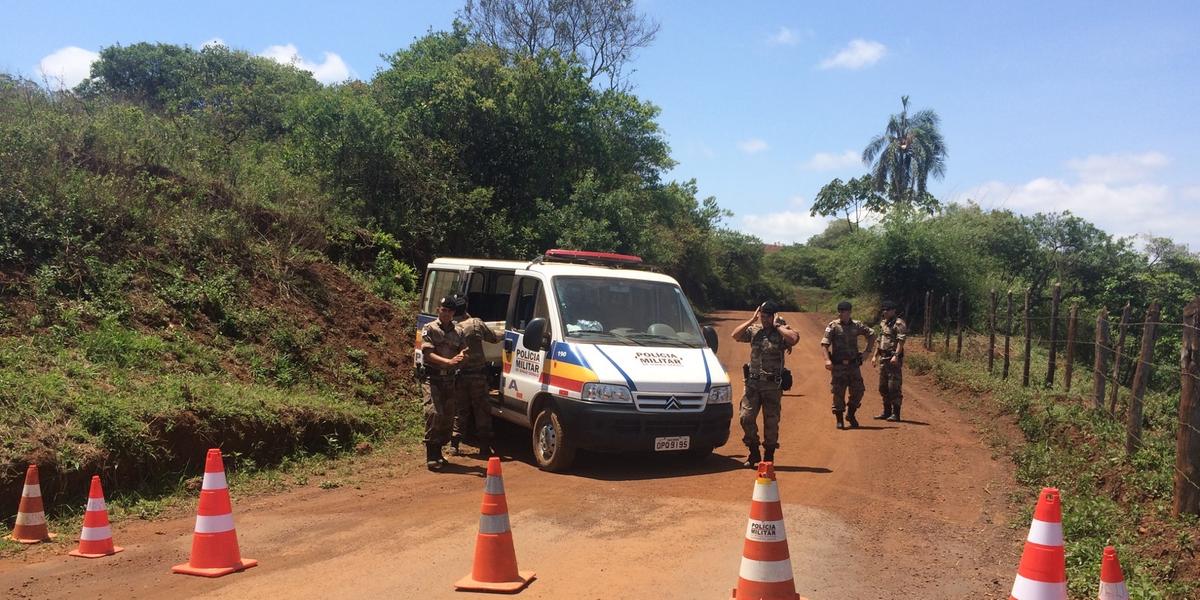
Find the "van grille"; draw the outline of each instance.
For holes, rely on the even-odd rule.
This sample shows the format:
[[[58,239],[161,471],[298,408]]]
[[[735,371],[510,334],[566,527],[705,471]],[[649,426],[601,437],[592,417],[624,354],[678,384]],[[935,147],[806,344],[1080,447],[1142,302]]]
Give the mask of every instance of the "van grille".
[[[707,396],[700,394],[640,394],[635,394],[635,402],[638,410],[644,412],[698,412],[704,410]]]

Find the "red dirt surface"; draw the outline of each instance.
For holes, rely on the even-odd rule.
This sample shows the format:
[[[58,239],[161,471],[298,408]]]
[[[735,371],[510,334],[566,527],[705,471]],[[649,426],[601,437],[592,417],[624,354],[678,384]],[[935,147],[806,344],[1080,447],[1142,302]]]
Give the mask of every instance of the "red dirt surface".
[[[1016,490],[1011,464],[996,460],[962,414],[927,381],[911,376],[906,380],[905,423],[871,421],[879,406],[875,374],[864,368],[868,391],[860,430],[836,431],[830,411],[830,391],[818,344],[826,318],[812,313],[785,315],[802,336],[788,361],[796,382],[785,398],[777,472],[797,590],[809,599],[900,599],[1003,598],[1012,584],[1023,534],[1006,527],[1009,493]],[[244,556],[260,560],[258,568],[214,580],[170,574],[170,567],[188,559],[193,515],[177,514],[163,520],[115,522],[114,537],[126,552],[90,562],[37,550],[0,562],[0,588],[8,598],[256,598],[463,598],[451,585],[470,570],[480,505],[484,462],[474,458],[453,458],[447,473],[428,473],[415,452],[376,453],[355,463],[357,485],[324,490],[317,483],[282,493],[246,498],[235,497],[234,512]],[[526,432],[502,428],[505,485],[520,568],[538,573],[520,598],[591,599],[624,598],[682,599],[727,597],[736,583],[754,474],[738,466],[745,456],[735,416],[730,443],[701,464],[663,455],[582,456],[573,473],[560,476],[533,468]],[[749,313],[720,313],[716,322],[721,338],[720,359],[729,372],[739,375],[749,347],[733,343],[727,335]]]

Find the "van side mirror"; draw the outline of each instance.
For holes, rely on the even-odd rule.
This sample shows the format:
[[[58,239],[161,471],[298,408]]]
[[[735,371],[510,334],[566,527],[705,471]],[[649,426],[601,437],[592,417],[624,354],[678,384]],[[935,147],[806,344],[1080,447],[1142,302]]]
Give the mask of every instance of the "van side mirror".
[[[715,329],[711,326],[703,326],[703,336],[707,345],[714,353],[717,352],[718,346],[718,337]]]
[[[527,349],[531,351],[538,352],[544,349],[544,339],[547,333],[548,321],[544,318],[534,318],[526,326],[521,344]]]

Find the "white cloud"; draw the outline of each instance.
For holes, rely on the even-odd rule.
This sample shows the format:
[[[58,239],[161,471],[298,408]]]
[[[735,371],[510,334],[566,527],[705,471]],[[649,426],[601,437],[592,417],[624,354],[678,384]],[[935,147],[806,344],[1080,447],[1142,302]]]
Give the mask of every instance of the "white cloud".
[[[798,35],[790,29],[786,27],[780,27],[779,31],[767,37],[767,43],[771,45],[780,45],[793,46],[799,43],[800,39]]]
[[[747,154],[754,154],[762,152],[768,149],[768,144],[764,140],[757,138],[751,138],[737,143],[738,148],[743,152]]]
[[[819,64],[821,69],[843,68],[848,69],[859,69],[873,65],[885,56],[887,49],[885,45],[879,42],[860,39],[854,39],[843,49],[833,56],[826,59]]]
[[[797,195],[789,199],[789,203],[791,206],[802,207],[808,207],[810,204],[809,200],[803,196]]]
[[[228,45],[222,38],[218,37],[214,37],[202,43],[200,47],[203,49],[211,46],[215,47],[217,46],[228,47]]]
[[[41,59],[36,68],[39,78],[45,81],[52,89],[62,89],[73,88],[90,75],[90,65],[100,57],[98,53],[73,46],[69,46],[60,49]]]
[[[847,169],[851,167],[862,167],[861,155],[853,150],[847,150],[839,154],[822,152],[814,154],[810,159],[801,165],[802,169],[813,171],[825,171]]]
[[[767,243],[791,243],[804,242],[814,235],[824,231],[830,219],[819,216],[810,216],[808,211],[784,210],[776,213],[744,215],[741,219],[741,231],[755,235]]]
[[[1154,171],[1170,165],[1170,160],[1166,155],[1154,151],[1141,154],[1131,154],[1093,155],[1080,159],[1073,159],[1066,162],[1067,167],[1076,173],[1081,181],[1100,183],[1115,183],[1145,180]]]
[[[324,61],[320,63],[306,61],[299,53],[295,45],[291,44],[270,46],[259,54],[282,64],[290,64],[302,70],[311,72],[316,80],[328,84],[344,81],[350,77],[350,71],[348,67],[339,55],[329,52],[324,52]]]

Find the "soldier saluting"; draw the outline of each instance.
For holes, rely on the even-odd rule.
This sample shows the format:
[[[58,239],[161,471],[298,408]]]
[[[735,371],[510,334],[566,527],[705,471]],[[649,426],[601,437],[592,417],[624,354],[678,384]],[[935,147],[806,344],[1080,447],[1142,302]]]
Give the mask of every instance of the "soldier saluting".
[[[883,412],[874,418],[897,422],[901,420],[900,412],[902,401],[902,368],[907,327],[905,322],[897,316],[897,303],[885,300],[882,304],[882,319],[880,325],[880,337],[876,352],[871,361],[874,366],[879,359],[879,389],[883,404]]]
[[[874,332],[861,322],[851,318],[852,304],[847,301],[841,301],[837,306],[839,317],[828,324],[823,337],[820,343],[826,355],[825,368],[831,371],[831,385],[833,397],[832,411],[836,418],[836,429],[845,429],[845,420],[848,420],[851,428],[857,428],[859,424],[855,417],[856,412],[860,405],[865,388],[860,369],[863,353],[858,350],[858,336],[867,337],[866,354],[872,351],[874,339]],[[850,402],[847,410],[845,399],[847,388],[850,393]]]
[[[778,433],[781,414],[781,384],[785,352],[799,341],[799,333],[793,330],[780,318],[775,317],[778,311],[776,303],[768,301],[760,305],[750,320],[738,326],[732,333],[733,340],[751,344],[751,358],[745,369],[745,392],[740,404],[740,422],[744,432],[743,440],[750,452],[744,466],[755,468],[762,459],[773,463],[775,450],[778,446]],[[765,456],[760,455],[757,416],[761,409],[763,413],[763,445]]]

